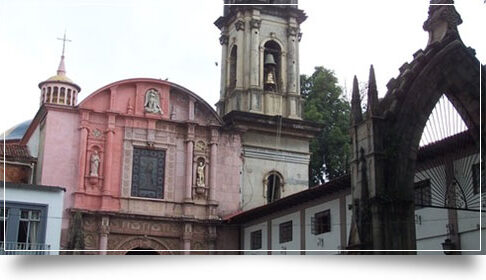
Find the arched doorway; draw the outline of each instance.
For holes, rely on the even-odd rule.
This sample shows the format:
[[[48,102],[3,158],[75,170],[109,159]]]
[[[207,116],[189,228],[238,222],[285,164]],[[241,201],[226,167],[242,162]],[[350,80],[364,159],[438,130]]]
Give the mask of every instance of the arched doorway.
[[[138,247],[131,250],[127,251],[125,255],[159,255],[156,251],[151,248],[144,248]]]

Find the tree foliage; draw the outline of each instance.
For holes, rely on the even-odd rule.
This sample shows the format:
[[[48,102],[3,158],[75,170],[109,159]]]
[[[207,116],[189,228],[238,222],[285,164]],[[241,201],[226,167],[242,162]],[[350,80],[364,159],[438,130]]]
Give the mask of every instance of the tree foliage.
[[[316,67],[314,72],[311,76],[301,75],[301,93],[304,99],[304,119],[316,122],[323,125],[321,133],[310,144],[311,160],[309,167],[309,182],[311,186],[322,183],[325,181],[344,175],[347,171],[350,145],[349,128],[350,124],[350,104],[346,99],[336,77],[335,78],[334,72],[322,67]]]

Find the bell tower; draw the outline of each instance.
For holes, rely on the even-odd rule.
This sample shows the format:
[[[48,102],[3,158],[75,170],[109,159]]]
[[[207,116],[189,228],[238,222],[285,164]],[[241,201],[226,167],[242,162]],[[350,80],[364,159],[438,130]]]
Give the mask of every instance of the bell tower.
[[[222,46],[221,79],[220,101],[216,104],[218,113],[222,116],[232,111],[239,111],[250,112],[274,116],[278,115],[286,118],[301,119],[301,103],[299,77],[299,43],[301,36],[300,25],[306,18],[305,13],[297,7],[298,0],[225,0],[224,15],[214,23],[221,31],[220,42]],[[276,4],[274,5],[258,5],[260,4]]]
[[[227,128],[240,133],[242,150],[240,178],[241,194],[241,209],[246,210],[270,203],[308,188],[309,143],[320,130],[320,125],[301,119],[301,102],[299,79],[299,55],[300,25],[306,18],[304,12],[298,9],[296,0],[226,0],[223,15],[214,23],[221,31],[220,42],[222,46],[221,81],[220,99],[216,106]]]
[[[70,106],[74,107],[76,105],[78,93],[80,92],[81,88],[69,78],[66,75],[66,71],[64,59],[65,59],[65,43],[71,41],[67,39],[65,33],[63,38],[57,38],[63,41],[63,46],[61,58],[57,71],[57,74],[40,83],[38,85],[41,90],[40,102],[40,106],[46,103]]]

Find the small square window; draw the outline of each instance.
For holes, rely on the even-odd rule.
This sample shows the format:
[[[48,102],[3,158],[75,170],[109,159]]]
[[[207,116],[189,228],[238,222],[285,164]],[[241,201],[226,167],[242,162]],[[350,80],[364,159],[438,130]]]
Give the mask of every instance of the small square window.
[[[292,241],[292,221],[288,221],[288,222],[281,223],[279,226],[279,243],[283,243],[287,242]]]
[[[251,250],[255,250],[263,248],[262,247],[262,230],[256,230],[258,231],[251,232],[250,239],[250,246]]]
[[[331,225],[330,210],[324,210],[326,211],[319,212],[314,215],[311,219],[312,230],[312,234],[317,235],[331,231]]]

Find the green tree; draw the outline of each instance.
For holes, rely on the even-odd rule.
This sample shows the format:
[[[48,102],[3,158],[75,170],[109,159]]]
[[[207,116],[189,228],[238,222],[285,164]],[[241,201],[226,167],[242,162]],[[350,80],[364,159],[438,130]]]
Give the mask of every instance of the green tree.
[[[350,144],[349,130],[350,120],[350,104],[346,99],[336,77],[333,71],[320,66],[315,68],[315,72],[311,76],[301,75],[301,93],[304,99],[304,119],[316,122],[323,125],[322,132],[310,143],[311,159],[309,167],[309,182],[311,186],[322,183],[325,181],[338,177],[347,173]]]

